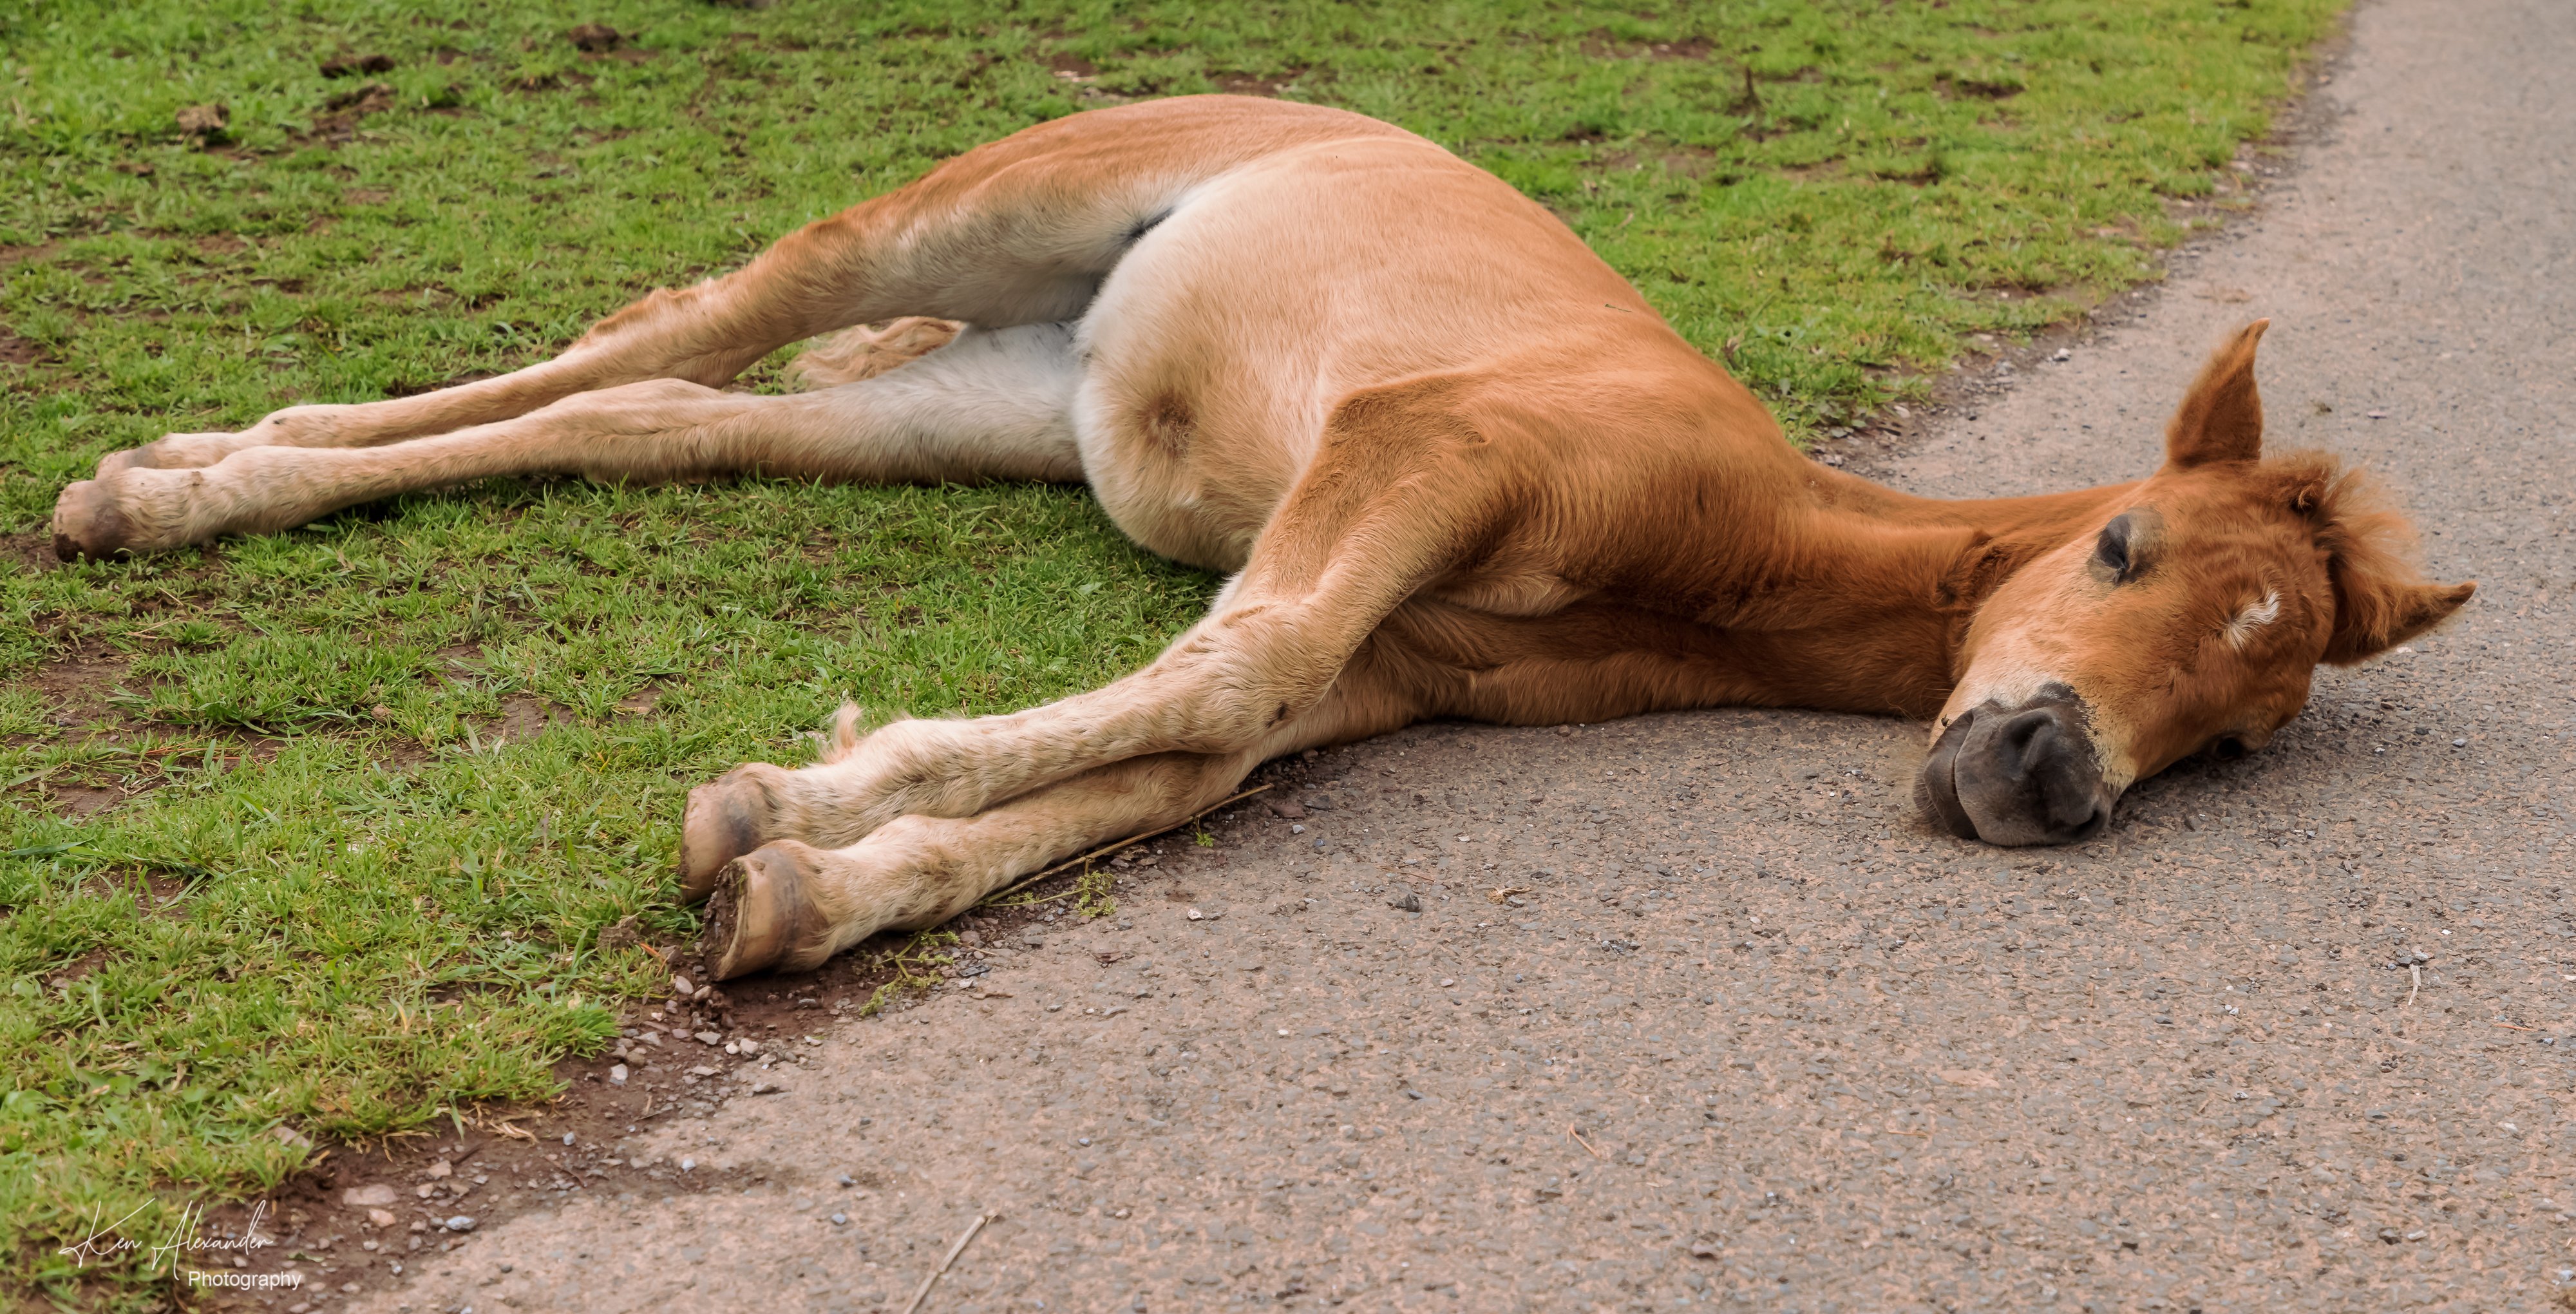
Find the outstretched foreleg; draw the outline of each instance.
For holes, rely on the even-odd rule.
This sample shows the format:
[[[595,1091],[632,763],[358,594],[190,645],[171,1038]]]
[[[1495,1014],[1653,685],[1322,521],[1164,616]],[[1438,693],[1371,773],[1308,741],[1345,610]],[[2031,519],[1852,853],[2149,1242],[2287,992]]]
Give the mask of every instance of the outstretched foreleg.
[[[1363,653],[1320,705],[1236,752],[1221,754],[1162,753],[1109,763],[966,817],[903,816],[850,843],[832,846],[790,838],[764,844],[720,865],[707,883],[712,892],[706,919],[706,947],[719,980],[763,969],[806,970],[881,930],[932,927],[972,907],[990,893],[1068,856],[1178,824],[1224,800],[1261,761],[1300,749],[1386,733],[1417,718],[1421,705],[1399,673],[1379,668]]]

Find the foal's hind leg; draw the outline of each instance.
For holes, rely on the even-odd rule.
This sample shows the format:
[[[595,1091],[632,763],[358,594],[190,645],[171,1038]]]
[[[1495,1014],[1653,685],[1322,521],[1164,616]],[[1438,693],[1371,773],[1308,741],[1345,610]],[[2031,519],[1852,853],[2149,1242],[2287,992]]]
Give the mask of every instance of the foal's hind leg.
[[[603,320],[557,358],[515,372],[412,397],[357,404],[287,407],[239,433],[177,434],[102,461],[100,477],[133,468],[194,469],[259,446],[364,447],[510,419],[577,393],[662,377],[718,387],[774,349],[839,327],[928,315],[995,328],[1073,319],[1129,245],[1198,185],[1250,159],[1303,141],[1397,133],[1386,125],[1318,107],[1208,97],[1093,111],[1033,127],[950,160],[919,181],[783,237],[740,271],[684,289],[660,290]],[[97,554],[129,545],[73,539],[57,546]]]
[[[995,332],[972,331],[900,370],[821,392],[779,397],[720,392],[680,380],[654,380],[576,395],[524,416],[432,437],[362,449],[254,447],[202,469],[129,468],[67,490],[55,512],[57,535],[141,551],[164,550],[228,534],[268,532],[299,525],[348,506],[397,494],[501,475],[562,472],[630,483],[745,472],[840,481],[941,483],[1009,479],[1078,481],[1082,471],[1068,412],[1079,377],[1069,330],[1060,325],[1034,325]]]

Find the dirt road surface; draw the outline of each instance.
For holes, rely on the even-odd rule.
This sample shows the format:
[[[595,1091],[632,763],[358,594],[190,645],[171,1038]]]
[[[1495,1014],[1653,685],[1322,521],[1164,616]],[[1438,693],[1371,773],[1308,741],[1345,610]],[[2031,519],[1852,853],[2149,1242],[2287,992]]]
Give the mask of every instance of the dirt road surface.
[[[2424,518],[2433,569],[2485,587],[2458,625],[2364,670],[2323,673],[2306,716],[2250,760],[2188,763],[2133,791],[2108,837],[2073,850],[1995,851],[1929,829],[1908,801],[1924,734],[1908,723],[1735,710],[1558,731],[1432,725],[1272,772],[1278,788],[1126,874],[1115,919],[979,933],[980,973],[890,1015],[771,1029],[757,1058],[671,1039],[619,1091],[686,1095],[602,1144],[566,1148],[563,1176],[488,1181],[440,1209],[487,1216],[470,1232],[388,1230],[372,1255],[346,1237],[312,1306],[374,1310],[900,1310],[975,1219],[990,1216],[922,1305],[931,1311],[1300,1309],[2219,1310],[2544,1309],[2576,1278],[2576,924],[2570,614],[2576,614],[2576,8],[2549,0],[2393,0],[2365,5],[2300,144],[2241,230],[2183,261],[2169,285],[1882,462],[1896,483],[1940,494],[2012,493],[2138,476],[2156,464],[2161,421],[2222,329],[2268,314],[2262,378],[2275,446],[2328,445],[2381,469]]]

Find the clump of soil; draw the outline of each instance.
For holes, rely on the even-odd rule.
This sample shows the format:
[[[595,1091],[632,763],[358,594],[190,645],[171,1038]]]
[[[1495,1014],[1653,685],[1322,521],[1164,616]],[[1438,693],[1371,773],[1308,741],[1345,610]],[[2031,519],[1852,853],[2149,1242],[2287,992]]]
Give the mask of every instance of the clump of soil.
[[[325,60],[320,63],[319,70],[324,78],[335,79],[358,75],[390,72],[396,65],[389,56],[371,53],[366,55],[342,56]]]
[[[175,118],[176,127],[181,134],[195,138],[202,145],[216,145],[228,140],[228,108],[219,104],[206,104],[186,107],[178,111]]]

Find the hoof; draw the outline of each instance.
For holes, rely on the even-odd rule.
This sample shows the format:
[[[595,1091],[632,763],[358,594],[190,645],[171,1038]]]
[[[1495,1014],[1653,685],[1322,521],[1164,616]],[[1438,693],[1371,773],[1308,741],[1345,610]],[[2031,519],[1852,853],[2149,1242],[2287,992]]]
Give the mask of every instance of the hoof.
[[[94,479],[72,483],[59,495],[53,518],[54,550],[58,560],[69,562],[86,558],[102,558],[126,550],[131,530],[128,523],[104,484]]]
[[[706,914],[704,946],[716,979],[726,980],[760,970],[804,971],[821,965],[832,953],[829,920],[808,894],[808,865],[799,859],[815,854],[809,847],[791,841],[769,845],[730,862],[720,871]]]
[[[160,450],[163,444],[156,442],[133,448],[113,452],[101,460],[92,479],[102,481],[120,471],[128,469],[161,469]]]
[[[770,803],[755,774],[756,767],[738,767],[715,782],[692,789],[685,806],[679,868],[681,891],[684,902],[693,903],[710,896],[725,865],[761,847],[769,839]]]

